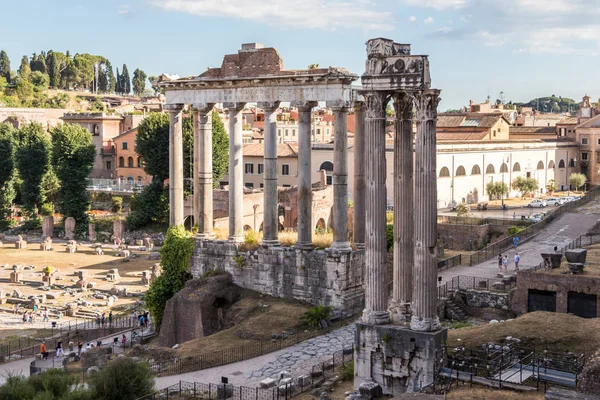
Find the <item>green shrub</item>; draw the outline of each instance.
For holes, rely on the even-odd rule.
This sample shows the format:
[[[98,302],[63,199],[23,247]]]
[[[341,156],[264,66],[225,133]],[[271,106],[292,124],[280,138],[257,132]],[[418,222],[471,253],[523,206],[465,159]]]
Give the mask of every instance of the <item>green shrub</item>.
[[[139,229],[151,223],[164,223],[168,221],[169,213],[168,187],[163,186],[162,182],[153,182],[131,198],[130,205],[131,212],[126,219],[126,225],[129,230],[134,230]]]
[[[37,230],[41,229],[42,225],[42,220],[39,216],[35,216],[30,218],[23,223],[19,229],[20,231],[24,232],[28,232],[33,230]]]
[[[35,391],[33,387],[28,383],[27,379],[23,376],[8,376],[4,385],[0,386],[0,399],[7,400],[23,400],[32,399],[35,395]]]
[[[317,306],[309,308],[305,313],[302,318],[302,322],[307,325],[311,327],[318,327],[320,321],[328,319],[331,312],[331,307],[321,306],[323,305],[317,305]]]
[[[467,321],[468,322],[453,321],[450,326],[450,329],[459,329],[472,326],[472,323]]]
[[[507,234],[510,236],[516,235],[517,234],[525,229],[525,228],[520,227],[516,226],[510,226],[508,229]]]
[[[163,272],[152,284],[146,293],[145,297],[146,303],[150,312],[154,318],[157,328],[160,326],[167,301],[180,290],[184,287],[185,283],[191,276],[188,271],[193,253],[194,247],[194,240],[192,234],[185,230],[183,226],[169,227],[164,244],[160,250]]]
[[[65,370],[59,369],[51,369],[39,374],[31,375],[28,380],[28,382],[34,389],[37,394],[34,399],[47,399],[60,398],[69,392],[70,388],[76,381],[75,377],[69,374]]]
[[[394,232],[393,225],[389,223],[386,227],[387,248],[388,252],[389,252],[393,251],[394,245]]]
[[[119,196],[113,196],[111,199],[112,203],[112,207],[111,208],[112,212],[119,213],[121,213],[123,209],[123,198]]]
[[[55,211],[53,203],[44,203],[41,207],[41,209],[40,214],[43,216],[53,216]]]
[[[344,364],[340,367],[339,375],[342,380],[345,381],[350,381],[354,379],[354,362],[351,361]]]
[[[114,360],[101,370],[90,377],[89,384],[90,389],[95,399],[110,400],[134,400],[152,393],[154,390],[154,378],[150,368],[147,363],[138,362],[126,357],[121,357]]]

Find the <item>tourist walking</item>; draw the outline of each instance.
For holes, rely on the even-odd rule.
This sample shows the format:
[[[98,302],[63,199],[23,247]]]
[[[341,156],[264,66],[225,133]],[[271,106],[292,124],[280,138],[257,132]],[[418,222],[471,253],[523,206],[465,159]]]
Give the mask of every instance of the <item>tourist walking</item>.
[[[520,256],[518,252],[516,252],[514,258],[515,267],[515,271],[518,272],[519,268]]]
[[[81,355],[83,347],[83,344],[81,340],[79,340],[78,343],[78,354]]]
[[[102,313],[101,318],[101,323],[102,327],[104,327],[106,322],[106,318],[105,313]]]
[[[501,272],[502,271],[503,259],[501,254],[499,254],[498,257],[498,268]]]
[[[108,320],[109,326],[111,326],[113,321],[113,314],[111,310],[109,313]]]
[[[47,348],[45,342],[42,342],[40,345],[40,352],[43,358],[43,360],[46,360],[48,357],[48,353]]]
[[[517,248],[519,243],[519,239],[516,235],[513,239],[513,245],[516,250]]]
[[[49,315],[47,307],[46,307],[43,313],[43,322],[48,322],[49,320]]]
[[[503,262],[504,266],[504,271],[507,272],[508,264],[509,262],[508,255],[505,255],[504,258]]]
[[[59,339],[56,346],[56,357],[64,357],[64,351],[62,345],[62,340]]]
[[[124,349],[126,346],[127,339],[126,338],[125,334],[123,334],[121,340],[121,342]]]

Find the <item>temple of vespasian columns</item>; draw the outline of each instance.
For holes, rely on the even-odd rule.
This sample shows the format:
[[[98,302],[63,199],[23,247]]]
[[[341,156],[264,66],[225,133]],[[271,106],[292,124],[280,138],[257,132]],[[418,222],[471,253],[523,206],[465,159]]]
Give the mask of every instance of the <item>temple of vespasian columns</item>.
[[[178,78],[162,75],[159,83],[165,90],[166,108],[170,113],[170,225],[183,225],[182,110],[189,105],[194,116],[194,218],[199,228],[192,272],[196,277],[216,268],[228,270],[238,285],[275,296],[295,298],[352,312],[362,311],[362,319],[357,325],[355,345],[355,386],[367,380],[378,383],[386,394],[417,391],[433,382],[436,357],[446,338],[446,331],[441,329],[437,313],[437,251],[436,126],[439,91],[430,88],[428,57],[410,55],[410,46],[380,38],[367,41],[366,71],[361,77],[362,87],[350,86],[359,77],[344,69],[331,67],[305,70],[285,70],[277,50],[256,44],[245,44],[237,54],[225,55],[221,68],[212,68],[197,77]],[[330,249],[316,251],[312,245],[312,233],[315,225],[312,219],[311,145],[310,138],[311,110],[319,102],[325,102],[334,112],[335,128],[333,189],[334,193],[334,240]],[[243,196],[242,111],[245,104],[257,102],[265,111],[264,229],[262,246],[254,252],[243,253],[238,250],[243,237]],[[278,245],[276,110],[282,102],[290,102],[299,112],[298,199],[298,244],[293,248]],[[212,208],[211,111],[217,102],[229,109],[230,159],[229,241],[214,241]],[[394,153],[394,241],[393,278],[387,279],[385,126],[387,105],[392,100],[396,112]],[[352,106],[355,112],[354,241],[353,249],[348,241],[347,144],[346,114]],[[388,302],[388,282],[393,281],[392,297]],[[416,145],[413,140],[413,121],[417,125]]]

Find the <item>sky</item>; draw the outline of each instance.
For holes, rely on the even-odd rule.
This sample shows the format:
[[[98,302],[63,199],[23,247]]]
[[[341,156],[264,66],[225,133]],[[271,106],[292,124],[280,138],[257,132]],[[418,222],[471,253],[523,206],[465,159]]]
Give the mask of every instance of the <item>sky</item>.
[[[600,61],[600,0],[238,0],[41,0],[19,1],[3,0],[1,5],[0,46],[10,57],[12,69],[17,69],[22,56],[49,49],[102,55],[109,59],[114,67],[127,63],[130,72],[139,67],[149,75],[158,75],[164,72],[184,76],[198,75],[208,67],[220,67],[223,55],[237,52],[242,43],[256,42],[278,49],[286,69],[304,69],[310,64],[344,67],[359,75],[364,72],[365,43],[369,38],[384,37],[412,45],[412,54],[429,55],[433,88],[442,89],[440,110],[463,107],[471,100],[482,103],[489,95],[494,101],[502,91],[506,100],[523,101],[554,94],[579,100],[587,93],[595,100],[600,96],[600,74],[597,66]]]

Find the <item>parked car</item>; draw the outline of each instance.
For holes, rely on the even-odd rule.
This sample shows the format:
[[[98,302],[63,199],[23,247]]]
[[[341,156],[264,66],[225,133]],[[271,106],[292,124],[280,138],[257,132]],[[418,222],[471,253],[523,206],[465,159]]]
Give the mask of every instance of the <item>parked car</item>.
[[[543,207],[547,207],[548,203],[547,205],[546,201],[539,199],[533,199],[527,206],[530,208],[536,207],[540,208]]]
[[[550,198],[546,198],[545,200],[548,205],[560,206],[566,203],[567,201],[564,199],[566,198],[554,197],[548,197]]]
[[[578,196],[571,196],[563,198],[568,202],[579,200],[580,197]]]

